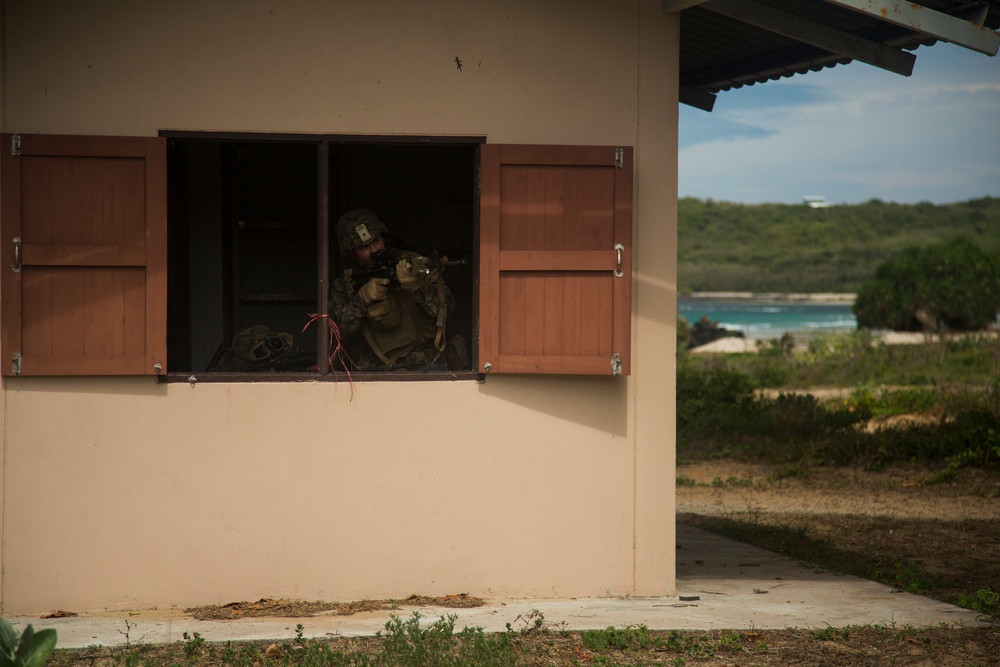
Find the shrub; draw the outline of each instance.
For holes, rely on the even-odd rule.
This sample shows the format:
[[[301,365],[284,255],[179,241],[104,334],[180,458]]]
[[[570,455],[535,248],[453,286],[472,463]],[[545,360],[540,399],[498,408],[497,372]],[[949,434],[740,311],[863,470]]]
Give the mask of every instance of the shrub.
[[[42,630],[36,633],[30,623],[20,636],[8,620],[0,618],[0,667],[42,667],[48,660],[54,651],[57,641],[56,631],[52,629]]]
[[[874,280],[864,284],[859,291],[853,308],[859,327],[905,331],[973,331],[983,329],[994,322],[1000,309],[1000,254],[986,252],[967,239],[959,238],[950,242],[921,248],[910,248],[877,267]]]

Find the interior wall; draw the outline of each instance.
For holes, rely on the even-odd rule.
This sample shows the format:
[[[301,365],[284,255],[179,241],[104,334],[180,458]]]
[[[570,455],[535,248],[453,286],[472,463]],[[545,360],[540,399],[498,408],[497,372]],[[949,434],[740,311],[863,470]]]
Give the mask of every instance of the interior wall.
[[[156,384],[151,378],[5,378],[1,613],[184,606],[266,597],[339,600],[464,592],[493,598],[673,594],[673,376],[673,239],[676,233],[676,88],[663,84],[676,76],[676,19],[665,16],[656,0],[467,3],[456,0],[398,3],[249,0],[235,8],[184,0],[169,4],[6,0],[4,132],[153,135],[164,129],[312,133],[482,135],[490,142],[625,145],[636,146],[634,360],[631,378],[497,376],[485,382]]]

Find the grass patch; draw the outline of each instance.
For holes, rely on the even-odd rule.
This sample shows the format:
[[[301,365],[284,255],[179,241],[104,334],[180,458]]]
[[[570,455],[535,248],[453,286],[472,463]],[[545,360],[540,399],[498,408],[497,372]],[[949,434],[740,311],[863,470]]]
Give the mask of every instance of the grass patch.
[[[771,397],[760,392],[768,377],[752,374],[753,370],[723,361],[701,367],[681,363],[677,378],[677,427],[679,460],[697,460],[720,457],[780,464],[791,474],[801,475],[804,467],[816,465],[855,466],[875,470],[898,464],[919,464],[939,469],[928,481],[950,481],[961,468],[993,466],[1000,462],[1000,380],[996,373],[981,385],[881,388],[866,384],[857,386],[845,399],[822,401],[811,394],[783,392]],[[954,354],[963,361],[969,349],[981,350],[981,344],[974,341],[958,346]],[[856,358],[849,352],[857,346],[847,345],[838,365],[851,368]],[[981,360],[983,368],[977,366],[973,377],[980,378],[989,362]],[[889,422],[900,415],[914,416],[910,421]],[[739,360],[744,355],[725,355]],[[949,365],[947,355],[940,365]]]
[[[1000,633],[981,628],[916,628],[878,625],[839,629],[789,630],[654,631],[642,626],[575,632],[540,629],[487,633],[476,627],[455,631],[452,618],[442,618],[429,624],[413,619],[392,619],[378,637],[287,640],[272,642],[193,643],[189,640],[171,644],[71,650],[57,650],[50,663],[53,667],[110,667],[140,665],[148,667],[263,667],[267,666],[336,667],[497,667],[627,665],[720,667],[736,664],[780,664],[841,665],[848,655],[852,665],[910,664],[915,648],[928,664],[950,660],[954,664],[989,664],[1000,652]]]
[[[751,378],[756,387],[779,389],[822,387],[875,387],[882,386],[916,387],[985,386],[994,381],[1000,368],[1000,338],[974,335],[931,343],[912,345],[886,345],[866,330],[819,335],[807,341],[805,349],[788,356],[780,344],[764,342],[756,353],[720,355],[680,355],[678,367],[702,373],[721,368],[736,371]]]

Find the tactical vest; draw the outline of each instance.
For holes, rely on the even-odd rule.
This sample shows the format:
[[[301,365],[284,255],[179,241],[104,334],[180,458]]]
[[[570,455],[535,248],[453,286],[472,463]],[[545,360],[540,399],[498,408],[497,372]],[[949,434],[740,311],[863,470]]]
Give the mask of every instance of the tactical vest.
[[[430,316],[416,301],[416,292],[393,289],[385,300],[369,306],[368,319],[362,328],[365,337],[376,356],[387,366],[391,366],[401,361],[416,347],[434,340],[437,329],[436,319]]]

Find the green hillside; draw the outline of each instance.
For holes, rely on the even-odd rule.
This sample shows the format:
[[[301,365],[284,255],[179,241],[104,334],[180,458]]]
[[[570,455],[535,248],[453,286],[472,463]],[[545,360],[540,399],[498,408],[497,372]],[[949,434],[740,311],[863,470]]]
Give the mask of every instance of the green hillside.
[[[880,262],[908,247],[928,245],[961,236],[970,238],[983,249],[1000,252],[1000,198],[984,198],[950,204],[898,204],[874,200],[861,204],[811,208],[805,205],[765,204],[753,205],[685,198],[679,201],[678,280],[681,293],[704,291],[796,292],[856,292],[860,285],[871,277]]]

